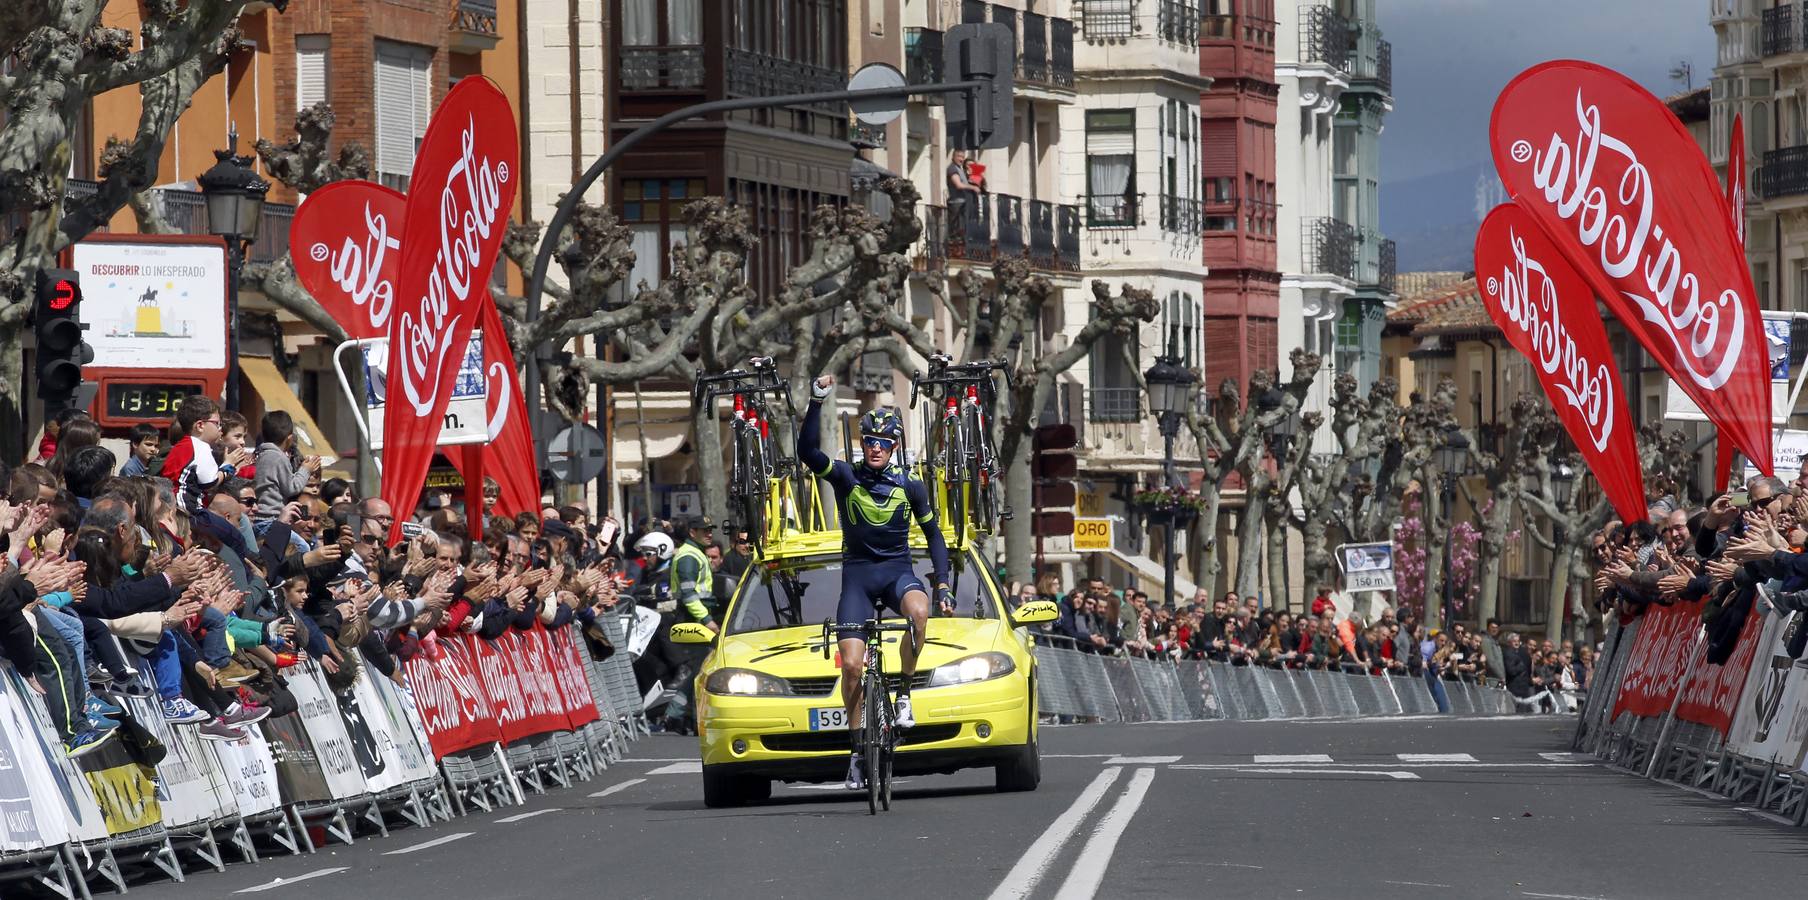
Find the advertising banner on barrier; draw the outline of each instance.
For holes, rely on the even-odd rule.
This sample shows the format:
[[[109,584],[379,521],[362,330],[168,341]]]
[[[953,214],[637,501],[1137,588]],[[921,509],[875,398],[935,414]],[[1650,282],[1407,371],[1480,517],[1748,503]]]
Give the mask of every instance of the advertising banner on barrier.
[[[280,800],[283,805],[324,802],[333,798],[316,752],[308,737],[299,713],[292,713],[281,717],[270,718],[261,723],[276,771]]]
[[[1668,711],[1690,659],[1700,627],[1701,601],[1679,602],[1667,607],[1653,606],[1639,619],[1640,627],[1624,669],[1620,689],[1609,721],[1626,712],[1641,716],[1661,715]]]
[[[205,748],[195,729],[172,726],[166,723],[157,707],[147,700],[136,698],[123,698],[133,715],[163,743],[166,753],[156,766],[157,796],[161,804],[161,820],[165,826],[177,826],[214,819],[235,808],[233,793],[218,765],[217,758]]]
[[[1790,769],[1801,768],[1808,734],[1808,657],[1796,661],[1787,651],[1788,642],[1798,629],[1808,626],[1801,614],[1778,615],[1774,613],[1765,617],[1758,651],[1746,674],[1744,689],[1727,740],[1728,748],[1739,755],[1762,761],[1779,763]]]
[[[1695,669],[1683,690],[1677,706],[1677,719],[1711,726],[1724,737],[1730,727],[1749,670],[1759,646],[1764,617],[1754,610],[1746,618],[1733,654],[1724,665],[1714,665],[1707,662],[1704,653],[1697,660]]]
[[[449,754],[501,739],[501,733],[478,679],[474,652],[459,636],[434,641],[432,652],[425,652],[407,660],[404,666],[419,717],[428,736],[436,760]]]
[[[552,649],[555,676],[563,698],[569,728],[575,730],[600,718],[583,667],[572,629],[567,628],[546,634]]]
[[[62,814],[63,832],[67,839],[81,841],[97,840],[108,836],[108,829],[92,789],[75,762],[66,756],[42,705],[34,702],[22,702],[30,690],[10,666],[0,666],[0,693],[11,697],[0,723],[15,751],[20,751],[23,770],[37,813],[42,816],[53,809]]]
[[[332,799],[347,799],[367,792],[362,772],[355,756],[334,698],[329,692],[317,666],[311,662],[292,669],[286,677],[287,684],[298,705],[297,713],[311,745]]]
[[[383,790],[432,778],[436,775],[434,762],[426,751],[427,738],[411,720],[406,704],[396,686],[389,679],[370,677],[360,679],[356,687],[365,719],[385,763],[383,777],[372,790]]]
[[[0,851],[28,850],[56,844],[66,840],[61,816],[49,808],[39,809],[33,798],[39,794],[33,788],[33,782],[41,780],[31,776],[30,771],[34,766],[43,768],[43,761],[33,746],[36,728],[30,724],[29,713],[8,684],[0,683]]]
[[[482,685],[504,742],[511,743],[531,735],[567,729],[563,704],[546,671],[546,651],[543,631],[536,627],[528,631],[508,631],[492,642],[469,636],[462,636],[475,651]]]
[[[238,813],[243,816],[251,816],[272,811],[281,807],[281,795],[276,768],[269,743],[258,729],[248,729],[247,737],[239,741],[209,742],[234,793]]]

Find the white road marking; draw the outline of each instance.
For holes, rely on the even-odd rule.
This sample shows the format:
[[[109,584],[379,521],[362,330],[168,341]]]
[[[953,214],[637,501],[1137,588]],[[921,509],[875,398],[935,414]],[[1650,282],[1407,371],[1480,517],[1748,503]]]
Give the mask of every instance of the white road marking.
[[[1598,767],[1599,763],[1533,763],[1481,762],[1454,762],[1450,763],[1412,763],[1412,768],[1587,768]],[[1182,764],[1169,766],[1175,770],[1244,770],[1249,768],[1251,764]],[[1315,765],[1355,765],[1360,763],[1345,762],[1336,764],[1319,763]],[[1295,765],[1314,765],[1308,763]]]
[[[1177,762],[1183,757],[1177,756],[1164,756],[1114,757],[1107,760],[1105,765],[1164,765]]]
[[[1238,772],[1257,774],[1314,774],[1384,776],[1397,780],[1420,780],[1419,776],[1411,772],[1401,771],[1365,770],[1326,768],[1239,768]]]
[[[1522,896],[1542,898],[1551,898],[1551,900],[1608,900],[1608,898],[1592,895],[1579,895],[1531,892],[1522,892]]]
[[[1112,758],[1117,756],[1117,754],[1106,753],[1096,754],[1059,754],[1043,753],[1039,755],[1045,759],[1053,758],[1074,759],[1105,758]]]
[[[382,855],[402,855],[443,845],[457,841],[472,835],[474,833],[462,832],[448,835],[400,849],[386,852]]]
[[[1152,768],[1139,768],[1134,773],[1120,798],[1101,818],[1092,835],[1077,856],[1074,864],[1056,896],[1056,900],[1091,900],[1097,893],[1118,843],[1128,824],[1144,801],[1156,770]]]
[[[521,821],[546,814],[562,811],[560,808],[549,808],[522,813],[494,820],[496,824],[506,824]]]
[[[1265,867],[1255,865],[1226,862],[1206,862],[1202,865],[1213,866],[1260,870]]]
[[[1328,764],[1333,762],[1332,757],[1326,754],[1295,754],[1291,755],[1283,754],[1257,754],[1253,756],[1253,764]]]
[[[1118,767],[1104,768],[1080,794],[1069,808],[1056,818],[1028,849],[990,895],[990,900],[1019,900],[1031,894],[1059,852],[1123,771]]]
[[[696,762],[694,756],[689,758],[625,758],[619,761],[622,763],[665,763]]]
[[[697,774],[701,772],[701,762],[694,760],[677,761],[652,770],[646,774],[653,775]]]
[[[1477,762],[1476,758],[1467,753],[1429,754],[1402,753],[1395,756],[1403,763],[1430,763]]]
[[[1595,757],[1585,753],[1565,752],[1546,752],[1537,754],[1543,759],[1554,762],[1590,762],[1595,761]]]
[[[1742,807],[1733,807],[1734,811],[1745,813],[1782,825],[1794,825],[1793,820],[1770,812],[1741,806]]]
[[[1404,881],[1397,881],[1387,880],[1383,883],[1398,885],[1409,886],[1419,886],[1435,888],[1451,888],[1451,885],[1435,883],[1427,883]]]
[[[606,797],[636,785],[644,782],[645,778],[636,778],[627,780],[604,789],[590,794],[589,798],[599,798]]]
[[[271,882],[239,890],[234,893],[248,893],[261,892],[295,883],[346,871],[350,867],[336,867],[317,870],[288,878],[277,878]]]

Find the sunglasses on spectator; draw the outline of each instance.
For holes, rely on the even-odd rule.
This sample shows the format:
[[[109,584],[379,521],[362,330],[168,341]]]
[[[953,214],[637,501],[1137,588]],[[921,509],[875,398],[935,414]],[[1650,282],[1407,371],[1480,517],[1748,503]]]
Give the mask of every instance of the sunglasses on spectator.
[[[886,451],[892,450],[896,444],[896,440],[874,436],[863,436],[862,441],[863,445],[868,448]]]

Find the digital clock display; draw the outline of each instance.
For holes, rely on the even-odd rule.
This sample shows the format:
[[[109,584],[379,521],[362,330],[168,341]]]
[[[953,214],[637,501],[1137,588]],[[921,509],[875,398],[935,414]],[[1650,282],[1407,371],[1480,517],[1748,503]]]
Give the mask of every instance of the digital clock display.
[[[128,419],[159,420],[173,419],[181,402],[190,395],[202,393],[203,387],[198,384],[173,385],[123,384],[113,383],[106,386],[104,415],[111,418]]]

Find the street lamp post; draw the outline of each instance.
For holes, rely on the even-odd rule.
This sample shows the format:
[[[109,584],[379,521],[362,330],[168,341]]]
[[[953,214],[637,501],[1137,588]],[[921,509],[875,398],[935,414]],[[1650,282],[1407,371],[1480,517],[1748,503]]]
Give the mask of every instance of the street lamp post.
[[[238,284],[247,246],[257,238],[265,196],[271,185],[252,170],[252,157],[236,155],[237,134],[235,127],[229,134],[229,149],[215,152],[216,164],[196,179],[205,199],[210,233],[224,239],[228,254],[229,274],[227,287],[228,319],[226,356],[225,409],[235,411],[240,409],[239,320]]]
[[[1446,431],[1444,442],[1434,451],[1442,478],[1442,487],[1445,528],[1443,571],[1443,599],[1440,619],[1443,626],[1449,628],[1453,592],[1451,564],[1454,532],[1452,527],[1455,484],[1460,470],[1469,460],[1470,441],[1454,426]]]
[[[1156,414],[1164,443],[1164,488],[1175,487],[1177,476],[1174,461],[1174,443],[1188,404],[1194,402],[1193,389],[1195,378],[1174,354],[1175,342],[1171,335],[1166,352],[1157,357],[1155,363],[1144,374],[1152,412]],[[1175,570],[1174,529],[1180,514],[1177,509],[1172,511],[1164,529],[1164,604],[1175,603]]]
[[[1553,519],[1553,544],[1556,548],[1555,557],[1557,566],[1567,566],[1571,564],[1567,546],[1568,539],[1566,521],[1568,506],[1575,488],[1575,473],[1565,464],[1558,463],[1551,475],[1551,481],[1554,497],[1558,511],[1563,514]],[[1565,615],[1569,613],[1570,607],[1567,596],[1561,598]]]

